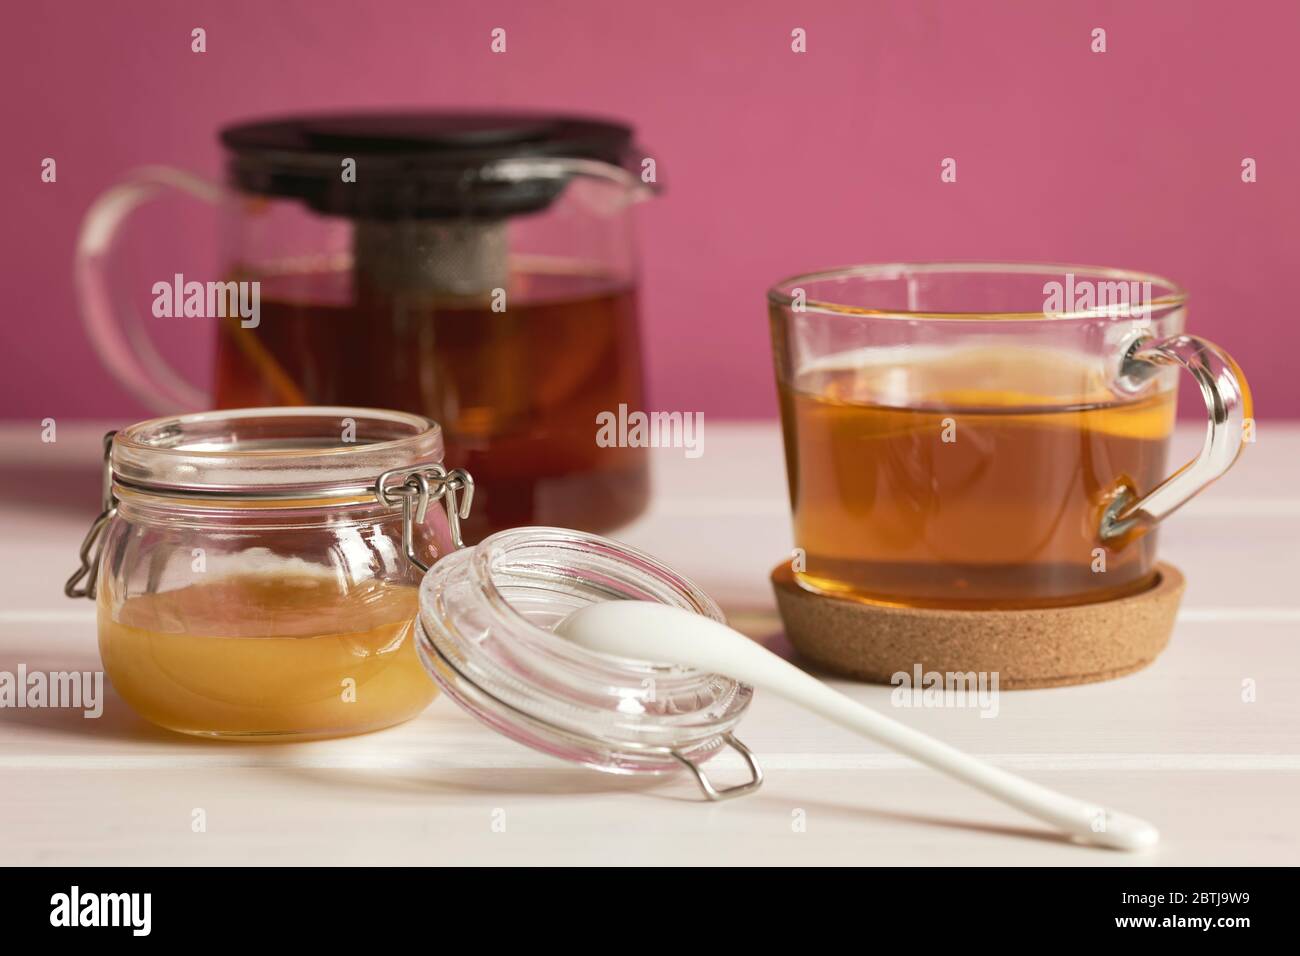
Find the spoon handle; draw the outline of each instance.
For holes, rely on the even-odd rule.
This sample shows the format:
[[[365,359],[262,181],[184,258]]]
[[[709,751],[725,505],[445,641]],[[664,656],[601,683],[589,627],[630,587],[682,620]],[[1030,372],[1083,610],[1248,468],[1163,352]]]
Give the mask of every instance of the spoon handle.
[[[845,696],[727,626],[703,616],[665,605],[638,601],[610,601],[584,607],[562,622],[557,631],[594,650],[629,658],[662,660],[732,677],[793,701],[837,724],[909,756],[930,767],[973,786],[1086,843],[1118,849],[1135,850],[1154,845],[1159,839],[1156,828],[1144,820],[1067,796],[976,758]]]
[[[1077,799],[1038,784],[957,749],[839,693],[786,662],[780,661],[788,670],[779,686],[769,682],[762,685],[768,690],[800,704],[839,725],[903,753],[932,768],[964,782],[1043,821],[1081,841],[1114,849],[1135,850],[1154,845],[1159,840],[1156,828],[1142,819]]]

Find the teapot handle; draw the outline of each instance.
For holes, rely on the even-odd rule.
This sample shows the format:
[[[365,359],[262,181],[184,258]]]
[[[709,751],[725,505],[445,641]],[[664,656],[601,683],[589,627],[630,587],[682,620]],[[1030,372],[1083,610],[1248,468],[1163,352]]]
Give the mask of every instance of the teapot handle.
[[[163,193],[173,190],[210,203],[218,203],[224,195],[222,186],[182,170],[169,167],[153,166],[136,169],[126,179],[100,195],[87,211],[80,228],[75,255],[75,285],[83,322],[99,357],[122,385],[140,400],[159,412],[206,408],[210,402],[205,392],[184,379],[159,353],[146,332],[141,318],[134,310],[117,308],[109,280],[109,264],[123,223],[140,206]]]

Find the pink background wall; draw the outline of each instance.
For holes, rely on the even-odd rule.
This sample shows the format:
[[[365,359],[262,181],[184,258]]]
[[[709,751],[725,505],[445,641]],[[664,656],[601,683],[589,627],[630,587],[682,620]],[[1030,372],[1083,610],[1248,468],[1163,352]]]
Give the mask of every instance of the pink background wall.
[[[1089,262],[1147,269],[1179,279],[1192,290],[1191,326],[1232,349],[1251,376],[1260,416],[1300,416],[1294,357],[1300,341],[1293,312],[1300,240],[1299,5],[1295,2],[940,2],[936,0],[706,3],[701,0],[527,3],[333,2],[73,2],[11,4],[0,33],[3,108],[0,362],[0,416],[139,418],[145,411],[99,367],[76,318],[70,264],[79,217],[93,197],[135,165],[164,162],[218,174],[214,129],[224,121],[288,111],[377,105],[551,108],[622,116],[637,125],[669,188],[663,200],[642,209],[644,324],[654,406],[725,416],[765,416],[775,413],[762,294],[770,282],[795,272],[854,261],[995,258]],[[212,232],[212,218],[201,208],[179,205],[151,216],[137,234],[147,277],[191,267],[175,250]],[[195,375],[206,376],[211,332],[196,321],[165,326],[166,351]],[[941,184],[938,164],[945,155],[958,159],[958,183]],[[1239,165],[1246,155],[1258,160],[1259,182],[1242,184]],[[489,53],[489,30],[508,30],[508,54]],[[193,26],[208,29],[208,53],[188,50]],[[39,182],[44,156],[58,159],[58,184]],[[789,52],[793,27],[808,30],[808,54]],[[1108,53],[1090,53],[1090,30],[1107,29]]]

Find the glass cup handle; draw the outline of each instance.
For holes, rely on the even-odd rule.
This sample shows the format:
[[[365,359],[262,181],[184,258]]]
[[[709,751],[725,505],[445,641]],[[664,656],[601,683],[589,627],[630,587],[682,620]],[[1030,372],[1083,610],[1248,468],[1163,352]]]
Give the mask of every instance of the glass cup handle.
[[[1245,376],[1235,360],[1217,345],[1196,336],[1182,334],[1159,340],[1143,336],[1132,343],[1121,362],[1118,385],[1122,391],[1136,392],[1164,366],[1177,365],[1191,373],[1207,406],[1208,421],[1201,453],[1141,498],[1127,487],[1108,505],[1101,519],[1100,534],[1103,541],[1146,532],[1224,474],[1239,457],[1245,442],[1244,425],[1252,413],[1252,400]]]
[[[123,223],[140,206],[161,194],[174,190],[209,203],[219,203],[225,192],[220,185],[179,169],[158,166],[140,168],[99,196],[86,213],[79,232],[75,256],[75,284],[84,325],[101,360],[123,386],[145,403],[161,413],[208,407],[209,401],[203,391],[185,380],[160,355],[145,330],[141,317],[132,309],[120,310],[109,280],[109,264]]]

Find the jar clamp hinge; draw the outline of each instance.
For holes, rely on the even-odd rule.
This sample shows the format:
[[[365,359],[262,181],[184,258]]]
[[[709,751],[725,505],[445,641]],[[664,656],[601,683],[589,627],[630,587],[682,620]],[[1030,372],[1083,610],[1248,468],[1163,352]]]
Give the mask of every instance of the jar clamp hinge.
[[[401,499],[402,515],[402,544],[406,558],[422,572],[428,571],[429,566],[417,557],[414,544],[414,526],[424,522],[429,502],[443,499],[452,543],[456,549],[464,546],[460,528],[460,521],[469,517],[473,499],[474,483],[471,475],[464,469],[447,470],[440,463],[388,470],[380,475],[374,486],[375,495],[383,503],[391,506],[397,503],[394,498]],[[389,485],[390,479],[405,474],[405,481],[397,485]]]
[[[98,573],[102,552],[103,541],[102,536],[109,523],[116,514],[116,500],[112,490],[111,447],[116,431],[108,431],[103,438],[102,499],[101,512],[92,524],[80,547],[80,566],[64,585],[64,592],[67,597],[77,598],[82,597],[95,598]],[[85,587],[80,585],[84,579]]]

